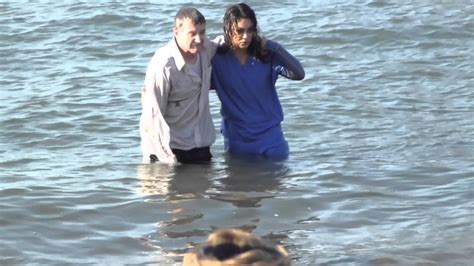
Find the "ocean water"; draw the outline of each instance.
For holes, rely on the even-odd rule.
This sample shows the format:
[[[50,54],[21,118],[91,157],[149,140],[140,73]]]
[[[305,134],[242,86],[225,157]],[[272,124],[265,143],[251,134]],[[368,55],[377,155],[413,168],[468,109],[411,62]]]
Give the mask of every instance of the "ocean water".
[[[474,2],[469,0],[367,1],[248,1],[256,12],[262,34],[278,42],[302,61],[307,77],[302,81],[279,80],[277,85],[285,115],[283,126],[291,151],[290,159],[280,163],[232,158],[223,153],[223,142],[220,134],[212,148],[214,158],[212,165],[141,165],[138,126],[140,111],[140,91],[148,61],[156,49],[170,40],[174,14],[186,1],[1,1],[0,9],[0,265],[180,265],[183,254],[217,228],[241,228],[285,246],[291,255],[294,265],[472,265],[474,252]],[[206,17],[209,38],[220,34],[222,15],[232,1],[198,1],[193,3]],[[211,91],[211,108],[217,131],[219,124],[219,100]]]

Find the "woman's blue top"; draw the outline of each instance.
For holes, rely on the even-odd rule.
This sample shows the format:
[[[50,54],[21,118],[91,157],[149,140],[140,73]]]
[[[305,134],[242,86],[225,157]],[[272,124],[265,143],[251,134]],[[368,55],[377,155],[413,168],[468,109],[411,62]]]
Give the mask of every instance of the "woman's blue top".
[[[282,132],[280,124],[283,120],[283,112],[275,86],[279,74],[292,79],[303,79],[304,71],[299,62],[277,43],[267,39],[266,47],[270,52],[270,60],[265,63],[254,57],[249,56],[243,65],[230,50],[225,53],[216,53],[212,60],[212,71],[211,88],[215,90],[221,102],[221,113],[222,119],[221,128],[227,151],[231,152],[265,155],[267,150],[280,146],[284,146],[280,152],[288,154],[288,146]]]

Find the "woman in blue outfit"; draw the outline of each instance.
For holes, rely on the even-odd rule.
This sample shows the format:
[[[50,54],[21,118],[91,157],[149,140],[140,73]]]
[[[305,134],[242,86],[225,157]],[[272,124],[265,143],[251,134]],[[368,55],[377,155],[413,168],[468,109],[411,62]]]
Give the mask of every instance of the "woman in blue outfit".
[[[231,154],[246,155],[258,155],[272,159],[280,160],[288,157],[289,151],[288,144],[284,137],[281,126],[283,119],[283,112],[275,86],[277,79],[280,75],[293,80],[303,80],[305,73],[303,67],[297,59],[290,54],[278,43],[270,40],[264,40],[258,33],[257,20],[254,12],[247,4],[241,3],[228,8],[224,17],[224,43],[218,50],[212,61],[213,71],[212,69],[211,89],[215,89],[221,102],[221,132],[224,137],[225,150]]]

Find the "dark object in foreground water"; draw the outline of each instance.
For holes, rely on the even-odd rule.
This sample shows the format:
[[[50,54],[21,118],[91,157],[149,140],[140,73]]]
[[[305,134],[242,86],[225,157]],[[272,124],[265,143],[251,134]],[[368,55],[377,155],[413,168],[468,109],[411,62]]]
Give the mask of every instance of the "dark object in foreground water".
[[[268,241],[238,229],[223,229],[215,232],[210,235],[205,243],[196,247],[195,249],[185,255],[183,261],[183,266],[195,266],[199,265],[206,266],[231,265],[247,265],[284,266],[291,265],[290,260],[286,251],[283,247],[274,244]]]

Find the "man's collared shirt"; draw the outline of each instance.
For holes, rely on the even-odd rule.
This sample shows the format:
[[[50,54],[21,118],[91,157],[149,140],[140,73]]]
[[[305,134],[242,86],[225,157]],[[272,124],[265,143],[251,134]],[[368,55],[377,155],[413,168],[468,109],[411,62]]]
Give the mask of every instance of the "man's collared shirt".
[[[198,147],[210,146],[215,140],[215,128],[210,114],[209,101],[210,78],[212,70],[210,60],[216,51],[216,45],[206,39],[203,49],[199,52],[202,74],[199,78],[185,62],[176,43],[174,37],[168,44],[158,49],[152,58],[147,69],[144,88],[142,94],[142,115],[141,122],[142,148],[144,159],[151,154],[160,153],[159,149],[166,148],[166,139],[169,138],[169,148],[176,149],[188,150]],[[161,129],[162,125],[146,127],[151,124],[163,123],[163,118],[169,129],[169,133],[164,130],[156,130],[157,127]],[[145,112],[151,112],[152,115],[144,116]],[[149,130],[152,127],[154,132]]]

